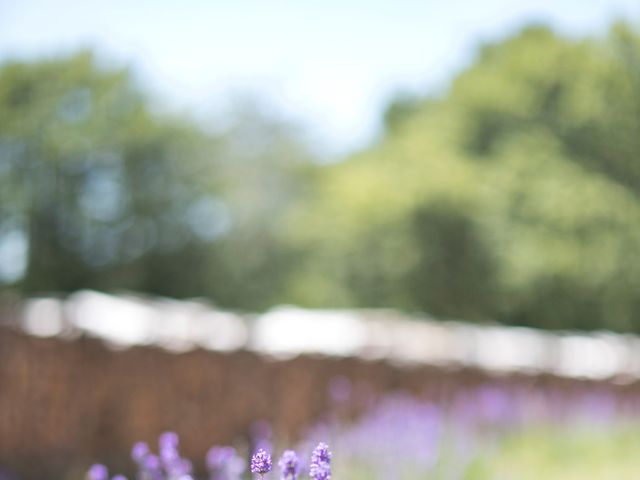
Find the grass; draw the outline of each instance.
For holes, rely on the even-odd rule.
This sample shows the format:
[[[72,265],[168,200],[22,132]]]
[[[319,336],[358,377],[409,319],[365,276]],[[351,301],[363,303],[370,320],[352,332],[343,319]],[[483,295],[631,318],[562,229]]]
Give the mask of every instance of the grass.
[[[389,466],[390,475],[377,471],[373,464],[345,462],[339,461],[334,475],[345,480],[368,480],[387,477],[402,480],[621,480],[640,480],[640,423],[631,423],[627,425],[578,425],[570,428],[566,426],[530,426],[518,432],[500,436],[493,435],[489,432],[485,441],[480,437],[480,444],[473,447],[476,453],[462,451],[464,446],[456,445],[458,453],[443,452],[437,465],[429,472],[414,470],[407,464]],[[462,460],[467,453],[469,461]]]
[[[463,480],[631,480],[640,479],[640,424],[613,427],[579,426],[569,430],[549,427],[532,428],[506,437],[493,452],[475,460],[470,466]]]

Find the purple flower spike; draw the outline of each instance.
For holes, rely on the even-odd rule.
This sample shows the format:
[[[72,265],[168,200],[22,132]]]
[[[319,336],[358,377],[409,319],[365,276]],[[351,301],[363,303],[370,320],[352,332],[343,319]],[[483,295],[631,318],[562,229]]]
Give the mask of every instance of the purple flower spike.
[[[245,468],[245,461],[237,455],[234,447],[225,447],[213,446],[207,454],[206,462],[210,475],[210,480],[238,480],[241,476]]]
[[[134,461],[138,464],[142,464],[145,458],[150,452],[148,445],[144,442],[137,442],[133,447],[131,452],[131,456]]]
[[[290,450],[286,450],[283,454],[278,463],[281,470],[281,476],[282,480],[288,480],[286,479],[296,480],[298,475],[299,461],[298,457],[294,451]]]
[[[127,480],[127,478],[125,476],[121,475],[116,475],[112,477],[112,480]]]
[[[142,467],[147,470],[150,471],[155,471],[160,469],[161,465],[160,459],[155,455],[152,454],[145,456]]]
[[[272,467],[272,460],[270,455],[263,449],[260,449],[252,456],[250,468],[252,473],[256,473],[262,475],[271,471]]]
[[[310,467],[310,471],[309,473],[311,478],[315,480],[331,480],[331,471],[330,464],[325,462],[321,462],[319,463],[312,463]]]
[[[87,474],[88,480],[108,480],[108,472],[107,468],[103,465],[99,464],[93,464],[90,468]]]
[[[160,435],[159,440],[159,444],[160,450],[171,449],[177,449],[179,442],[178,435],[174,432],[165,432]]]
[[[143,458],[142,462],[139,466],[139,473],[138,478],[141,480],[162,480],[164,478],[159,457],[153,454],[148,454]]]
[[[330,463],[332,455],[327,444],[322,442],[320,442],[316,447],[312,453],[311,460],[312,463],[320,463],[318,462]]]
[[[215,446],[211,447],[207,454],[206,459],[206,464],[209,469],[218,469],[223,467],[226,463],[230,459],[235,455],[235,449],[232,447],[223,447]]]
[[[331,470],[330,463],[332,455],[328,448],[327,444],[321,442],[316,447],[312,453],[309,474],[313,480],[331,480]]]

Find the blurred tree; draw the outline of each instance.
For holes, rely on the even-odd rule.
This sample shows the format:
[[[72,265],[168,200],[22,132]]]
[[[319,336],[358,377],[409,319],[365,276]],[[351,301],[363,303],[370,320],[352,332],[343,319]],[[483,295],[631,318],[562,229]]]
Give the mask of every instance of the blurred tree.
[[[230,216],[229,230],[218,240],[216,253],[219,265],[224,265],[224,278],[219,278],[215,288],[216,296],[224,305],[246,309],[263,309],[281,302],[286,285],[303,253],[286,242],[286,231],[283,226],[287,211],[306,197],[315,180],[317,164],[306,143],[303,130],[292,121],[278,116],[270,105],[253,96],[243,96],[235,100],[233,110],[226,119],[228,127],[219,138],[220,143],[218,176],[222,179],[222,195]]]
[[[175,296],[206,296],[227,307],[259,309],[284,301],[311,306],[350,307],[393,307],[430,312],[439,316],[555,328],[607,328],[640,331],[640,264],[633,261],[640,244],[640,37],[627,25],[617,24],[605,38],[580,41],[563,38],[542,27],[531,27],[508,39],[480,48],[476,62],[456,77],[447,92],[438,98],[397,97],[384,116],[385,131],[378,142],[338,164],[318,166],[295,126],[256,104],[245,104],[224,121],[229,128],[212,135],[184,119],[157,113],[127,71],[104,68],[90,53],[37,63],[9,62],[0,68],[0,260],[17,251],[13,269],[0,267],[0,279],[26,291],[126,288]],[[24,276],[19,276],[21,246],[27,246]]]
[[[481,48],[475,63],[460,74],[443,97],[408,102],[405,97],[392,104],[386,115],[387,130],[379,143],[338,165],[326,167],[312,201],[291,217],[293,242],[311,253],[289,285],[290,296],[307,305],[385,305],[468,319],[492,319],[508,323],[551,328],[605,328],[640,331],[640,266],[633,260],[640,247],[640,136],[640,37],[629,27],[622,24],[614,26],[606,39],[582,41],[565,39],[542,27],[531,27],[504,41]]]
[[[225,306],[260,309],[274,300],[292,263],[292,250],[285,250],[279,238],[278,219],[312,173],[310,157],[296,131],[286,122],[260,110],[258,106],[245,102],[224,122],[230,127],[213,134],[185,119],[160,113],[137,85],[130,71],[105,67],[91,52],[82,52],[71,57],[35,62],[7,62],[0,70],[0,265],[13,263],[0,280],[15,285],[27,294],[45,291],[70,291],[82,288],[127,289],[179,297],[206,296]],[[27,251],[24,263],[11,252]]]
[[[197,268],[194,247],[198,232],[193,211],[208,197],[204,185],[192,181],[206,166],[204,138],[186,122],[154,115],[127,70],[111,70],[101,67],[88,51],[66,59],[31,63],[9,62],[0,69],[0,182],[2,193],[0,233],[18,232],[28,246],[26,270],[20,284],[25,292],[116,286],[176,294],[203,292],[204,272]],[[171,282],[166,279],[180,274],[181,282]],[[175,264],[176,255],[182,260]]]

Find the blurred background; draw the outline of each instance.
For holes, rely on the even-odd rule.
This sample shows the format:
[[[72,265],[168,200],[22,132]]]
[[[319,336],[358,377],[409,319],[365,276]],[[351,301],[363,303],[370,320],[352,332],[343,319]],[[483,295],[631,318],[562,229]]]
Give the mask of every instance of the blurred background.
[[[198,474],[206,471],[202,457],[211,444],[232,444],[245,456],[264,441],[275,450],[326,439],[333,447],[338,478],[530,479],[633,479],[640,472],[640,293],[640,3],[628,0],[542,2],[506,0],[430,2],[248,0],[164,2],[0,0],[0,479],[82,478],[89,464],[100,460],[130,475],[135,470],[128,451],[135,440],[153,442],[165,429],[178,432]]]

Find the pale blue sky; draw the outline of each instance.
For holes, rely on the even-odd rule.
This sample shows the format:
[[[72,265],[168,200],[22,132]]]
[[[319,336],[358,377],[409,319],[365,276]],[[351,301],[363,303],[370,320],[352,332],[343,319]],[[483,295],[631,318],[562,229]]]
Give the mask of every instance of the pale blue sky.
[[[455,72],[471,60],[477,42],[500,38],[530,22],[543,22],[569,35],[600,34],[613,19],[626,18],[637,24],[640,20],[640,1],[636,0],[487,0],[483,1],[461,0],[430,1],[408,0],[185,0],[172,2],[159,0],[0,0],[0,58],[47,55],[91,45],[118,62],[132,64],[144,81],[171,106],[187,107],[202,116],[224,105],[230,93],[248,90],[266,96],[275,106],[305,121],[315,136],[328,150],[340,152],[363,145],[375,134],[381,109],[391,94],[401,88],[422,93],[440,89]]]

